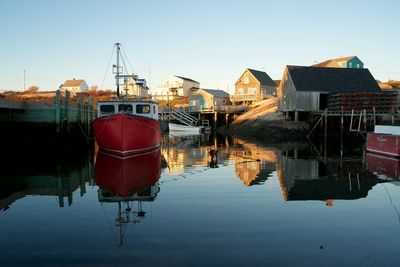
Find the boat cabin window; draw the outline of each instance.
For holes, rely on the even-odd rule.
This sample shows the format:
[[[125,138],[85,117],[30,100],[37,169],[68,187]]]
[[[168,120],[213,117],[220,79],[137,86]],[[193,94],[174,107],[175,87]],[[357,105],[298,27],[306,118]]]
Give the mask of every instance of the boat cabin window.
[[[133,105],[127,104],[119,104],[118,107],[118,111],[120,112],[132,114],[133,109],[132,106]]]
[[[100,113],[103,114],[114,114],[115,110],[115,109],[114,105],[110,104],[108,105],[101,105],[100,108]]]
[[[136,113],[139,114],[146,114],[150,113],[151,109],[150,110],[150,105],[143,105],[140,104],[136,105]]]

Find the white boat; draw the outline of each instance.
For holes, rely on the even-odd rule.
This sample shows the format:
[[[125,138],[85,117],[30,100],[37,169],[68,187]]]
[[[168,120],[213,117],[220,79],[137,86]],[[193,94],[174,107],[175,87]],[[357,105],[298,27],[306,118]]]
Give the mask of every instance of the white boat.
[[[181,125],[179,124],[169,123],[169,131],[172,132],[182,132],[194,134],[200,134],[202,130],[203,127],[193,126]]]

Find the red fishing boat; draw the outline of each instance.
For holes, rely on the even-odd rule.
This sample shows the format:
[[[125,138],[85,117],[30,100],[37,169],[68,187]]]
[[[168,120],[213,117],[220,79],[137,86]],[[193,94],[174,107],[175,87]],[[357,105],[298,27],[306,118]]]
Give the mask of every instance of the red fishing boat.
[[[368,133],[366,143],[366,149],[371,152],[385,155],[395,157],[400,157],[400,126],[390,126],[376,125],[374,133]]]
[[[122,74],[122,67],[119,66],[120,44],[115,44],[117,51],[117,64],[113,66],[114,70],[117,88],[117,100],[111,101],[101,101],[97,102],[97,117],[93,122],[93,133],[100,150],[107,152],[120,157],[127,157],[145,153],[160,147],[161,139],[161,128],[158,119],[158,106],[154,101],[138,100],[131,100],[120,98],[119,88],[121,78],[125,82],[129,79],[137,80],[137,75],[126,75]]]

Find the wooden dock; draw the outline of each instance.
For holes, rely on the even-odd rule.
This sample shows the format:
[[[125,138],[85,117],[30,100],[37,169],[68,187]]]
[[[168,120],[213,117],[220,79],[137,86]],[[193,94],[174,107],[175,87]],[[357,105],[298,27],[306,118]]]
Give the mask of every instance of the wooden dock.
[[[26,99],[18,97],[8,97],[1,94],[0,101],[0,125],[3,125],[10,129],[14,126],[20,127],[25,125],[30,127],[35,126],[43,128],[53,129],[55,133],[78,131],[86,138],[90,138],[91,128],[91,123],[95,117],[94,102],[93,97],[86,97],[82,94],[78,93],[72,97],[69,91],[62,92],[58,90],[51,94],[49,94],[44,98],[40,99]]]

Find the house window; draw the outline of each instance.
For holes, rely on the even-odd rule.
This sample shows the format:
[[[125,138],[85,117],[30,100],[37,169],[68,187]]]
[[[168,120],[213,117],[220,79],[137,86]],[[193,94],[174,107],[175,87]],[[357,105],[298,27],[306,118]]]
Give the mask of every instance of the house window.
[[[360,68],[361,67],[359,63],[357,63],[357,68]]]
[[[248,94],[251,95],[255,95],[257,93],[257,89],[255,88],[248,88]]]
[[[250,77],[246,76],[244,78],[244,83],[247,84],[249,83],[249,78]]]
[[[352,62],[349,62],[349,68],[352,68]]]
[[[196,100],[190,100],[190,106],[196,106]]]
[[[244,89],[242,88],[238,88],[238,93],[239,95],[243,95],[244,93]]]

